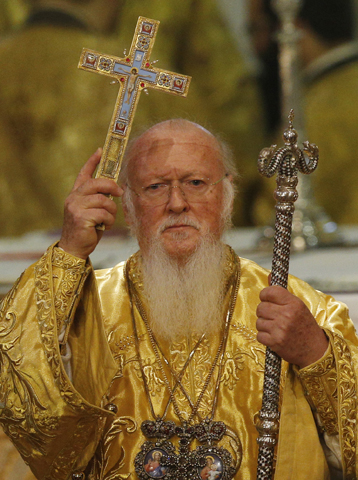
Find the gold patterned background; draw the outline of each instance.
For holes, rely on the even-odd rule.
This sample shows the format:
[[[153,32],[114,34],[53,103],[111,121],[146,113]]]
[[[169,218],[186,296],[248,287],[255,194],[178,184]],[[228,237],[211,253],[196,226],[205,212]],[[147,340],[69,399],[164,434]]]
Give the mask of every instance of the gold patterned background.
[[[77,28],[68,29],[41,25],[24,25],[29,4],[48,3],[44,0],[30,0],[28,5],[17,0],[2,0],[0,10],[2,37],[0,44],[0,69],[7,72],[0,79],[0,171],[0,187],[3,193],[0,203],[0,236],[18,235],[34,230],[52,230],[61,228],[63,203],[80,168],[97,147],[103,145],[117,94],[117,87],[110,85],[108,79],[77,70],[77,64],[82,47],[120,56],[130,47],[138,15],[161,20],[160,26],[152,55],[159,67],[193,76],[188,98],[184,99],[151,91],[148,96],[142,94],[132,130],[172,117],[185,117],[211,128],[232,146],[241,176],[240,191],[235,208],[234,223],[239,226],[253,223],[247,208],[251,201],[251,189],[257,178],[256,156],[265,143],[262,113],[255,77],[245,61],[217,5],[216,0],[181,0],[179,9],[174,1],[146,0],[117,1],[121,7],[114,32],[110,35]],[[102,3],[97,0],[82,2],[62,0],[47,0],[66,10],[66,5],[76,4],[76,11],[86,11],[91,3],[101,3],[104,9],[116,0]],[[118,216],[118,226],[124,226],[121,209]]]

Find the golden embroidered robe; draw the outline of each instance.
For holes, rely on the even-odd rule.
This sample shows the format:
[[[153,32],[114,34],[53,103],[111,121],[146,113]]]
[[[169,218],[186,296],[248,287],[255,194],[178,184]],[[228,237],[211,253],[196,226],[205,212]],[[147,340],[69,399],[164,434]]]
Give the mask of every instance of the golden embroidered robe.
[[[132,310],[138,336],[134,334],[124,263],[110,269],[93,272],[91,265],[52,246],[43,257],[22,275],[2,303],[0,313],[0,423],[39,480],[69,480],[73,473],[85,472],[89,480],[124,479],[135,475],[134,460],[146,440],[140,428],[142,422],[164,414],[168,405],[166,419],[178,422],[167,388],[166,379],[174,386],[170,369],[154,352],[152,341],[135,305]],[[339,435],[345,479],[357,478],[356,449],[357,381],[357,338],[345,306],[328,296],[316,291],[300,280],[290,277],[288,289],[303,299],[330,339],[330,346],[322,360],[300,370],[283,362],[281,416],[275,480],[319,480],[329,478],[328,468],[320,441],[321,434]],[[238,469],[235,480],[256,479],[257,444],[254,417],[261,407],[264,361],[264,347],[256,341],[255,314],[261,289],[267,286],[267,271],[247,259],[239,259],[228,247],[226,263],[227,293],[226,308],[229,304],[232,288],[230,281],[236,270],[240,269],[240,283],[223,362],[214,420],[225,422],[229,431],[219,444],[229,450]],[[195,404],[212,365],[222,335],[217,332],[208,332],[205,339],[196,350],[182,377],[182,386]],[[174,372],[180,373],[196,340],[192,338],[172,345],[159,344]],[[127,263],[128,278],[145,306],[145,300],[141,296],[141,256],[137,253]],[[217,365],[200,402],[199,413],[203,419],[210,414],[215,393],[215,383],[218,373]],[[72,355],[72,382],[68,377],[61,359],[59,340],[60,332],[61,345],[70,347]],[[181,389],[177,388],[174,393],[176,406],[184,419],[189,417],[191,409]],[[312,411],[316,412],[322,425],[318,430]],[[144,389],[143,374],[148,386],[148,396]]]

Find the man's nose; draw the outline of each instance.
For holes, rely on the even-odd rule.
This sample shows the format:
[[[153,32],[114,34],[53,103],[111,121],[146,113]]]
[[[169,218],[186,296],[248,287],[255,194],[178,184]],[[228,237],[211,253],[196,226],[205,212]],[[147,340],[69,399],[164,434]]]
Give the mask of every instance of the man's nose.
[[[170,189],[169,190],[169,195],[168,199],[167,208],[171,211],[177,213],[185,212],[189,210],[189,205],[185,197],[185,195],[183,191],[180,186],[181,185],[172,185]]]

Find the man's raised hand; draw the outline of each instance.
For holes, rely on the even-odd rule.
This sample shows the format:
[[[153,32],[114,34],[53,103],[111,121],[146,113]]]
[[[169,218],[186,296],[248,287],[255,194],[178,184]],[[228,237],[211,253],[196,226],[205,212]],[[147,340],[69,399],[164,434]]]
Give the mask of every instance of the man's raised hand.
[[[100,224],[104,224],[106,229],[110,229],[114,223],[117,211],[117,207],[114,201],[105,195],[111,195],[114,197],[122,197],[123,191],[114,180],[101,178],[95,179],[92,176],[101,158],[102,150],[98,149],[88,160],[80,172],[75,182],[73,189],[65,201],[64,220],[61,238],[58,246],[67,252],[80,258],[86,259],[93,252],[102,236],[104,232],[96,229],[96,225]]]

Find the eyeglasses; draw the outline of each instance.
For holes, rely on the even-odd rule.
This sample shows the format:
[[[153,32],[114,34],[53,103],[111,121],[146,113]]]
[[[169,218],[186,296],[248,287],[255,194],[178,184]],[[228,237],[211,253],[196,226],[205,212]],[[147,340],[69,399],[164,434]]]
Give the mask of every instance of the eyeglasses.
[[[180,185],[173,185],[169,183],[161,182],[163,183],[154,183],[147,186],[141,187],[141,193],[137,192],[127,184],[128,188],[134,192],[139,197],[140,197],[149,204],[154,205],[160,205],[168,202],[173,188],[179,188],[186,201],[194,203],[205,201],[204,196],[216,185],[226,178],[230,174],[226,173],[223,177],[216,181],[211,183],[209,178],[196,178],[181,180],[179,180]]]

